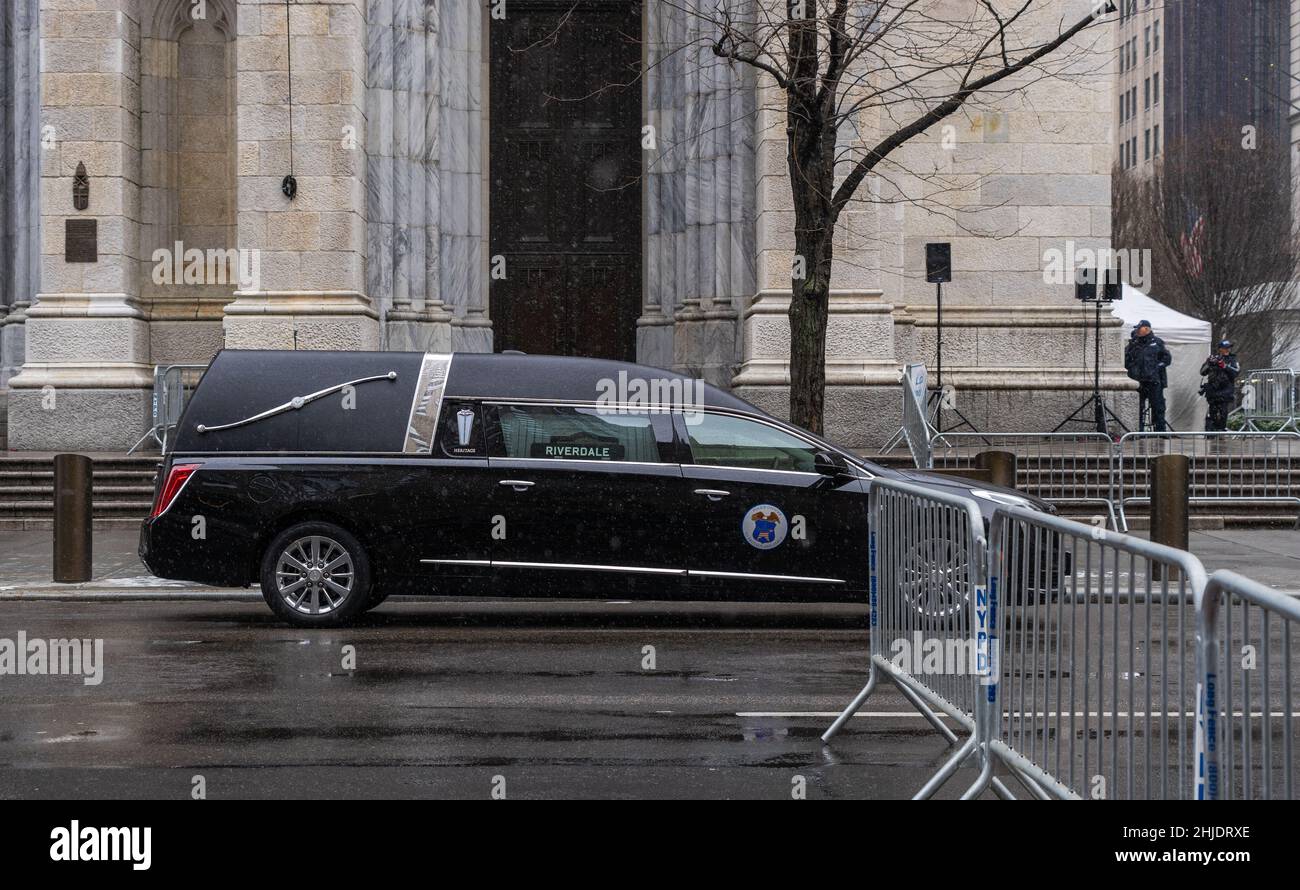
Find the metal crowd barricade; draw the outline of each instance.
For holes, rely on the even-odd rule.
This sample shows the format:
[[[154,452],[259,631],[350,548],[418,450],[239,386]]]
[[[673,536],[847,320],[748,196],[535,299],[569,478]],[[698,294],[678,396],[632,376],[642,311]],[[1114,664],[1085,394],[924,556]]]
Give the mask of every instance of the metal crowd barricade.
[[[968,737],[951,758],[916,795],[919,800],[929,797],[969,758],[983,755],[977,723],[982,671],[987,674],[989,613],[985,585],[986,545],[983,520],[975,502],[910,483],[878,478],[872,484],[869,501],[870,529],[870,655],[868,683],[821,737],[827,743],[871,696],[882,679],[890,681],[947,741],[957,745],[958,736],[942,722],[941,715],[949,717]],[[940,647],[944,671],[926,674],[918,660],[925,645]],[[999,796],[1012,797],[1003,784],[991,777],[991,764],[981,763],[981,780],[966,793],[973,796],[992,784]]]
[[[1299,468],[1293,464],[1300,455],[1300,432],[1131,432],[1122,436],[1119,444],[1117,504],[1121,530],[1128,529],[1126,509],[1131,504],[1150,504],[1151,461],[1164,454],[1183,454],[1189,458],[1189,501],[1193,503],[1257,504],[1263,502],[1282,502],[1300,505],[1300,485],[1294,477]]]
[[[1300,430],[1297,423],[1296,371],[1286,368],[1253,369],[1240,376],[1239,381],[1242,387],[1242,400],[1241,413],[1246,431],[1262,431],[1258,423],[1281,423],[1280,427],[1270,431]]]
[[[1105,508],[1111,528],[1119,528],[1115,502],[1116,453],[1113,440],[1106,433],[1091,432],[1087,433],[940,433],[932,440],[933,468],[959,471],[973,469],[979,452],[985,450],[1004,450],[1017,454],[1017,489],[1060,505],[1081,505],[1094,504]]]
[[[164,366],[155,366],[151,411],[151,427],[127,453],[133,453],[150,438],[154,439],[165,454],[170,431],[178,424],[185,405],[206,368],[207,364],[173,364]]]
[[[931,425],[927,417],[926,405],[928,397],[925,367],[920,364],[910,364],[905,366],[901,380],[903,397],[902,416],[902,425],[880,450],[880,454],[886,454],[900,444],[906,444],[917,467],[928,470],[932,465],[931,440],[937,431]]]
[[[1196,731],[1197,679],[1196,648],[1197,610],[1205,582],[1205,570],[1192,554],[1020,507],[998,509],[990,530],[990,598],[1002,611],[994,648],[1001,660],[989,757],[1031,780],[1030,791],[1039,797],[1113,799],[1193,799],[1198,780],[1193,765]]]
[[[1199,655],[1205,671],[1206,698],[1198,763],[1204,763],[1204,799],[1296,799],[1296,776],[1300,769],[1300,750],[1293,697],[1300,665],[1300,600],[1229,571],[1218,571],[1209,578],[1204,597]]]

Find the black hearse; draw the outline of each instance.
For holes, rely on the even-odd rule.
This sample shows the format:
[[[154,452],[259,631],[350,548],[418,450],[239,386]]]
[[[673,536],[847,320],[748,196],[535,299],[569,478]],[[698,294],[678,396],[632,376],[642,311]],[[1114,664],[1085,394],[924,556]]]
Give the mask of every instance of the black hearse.
[[[270,607],[291,624],[342,624],[396,592],[819,601],[861,600],[867,587],[866,496],[872,477],[901,475],[973,496],[990,510],[995,502],[1030,502],[1013,492],[973,488],[961,481],[879,468],[767,414],[730,394],[668,371],[607,360],[502,354],[222,350],[193,392],[159,472],[152,515],[141,526],[140,557],[157,576],[232,587],[258,582]]]

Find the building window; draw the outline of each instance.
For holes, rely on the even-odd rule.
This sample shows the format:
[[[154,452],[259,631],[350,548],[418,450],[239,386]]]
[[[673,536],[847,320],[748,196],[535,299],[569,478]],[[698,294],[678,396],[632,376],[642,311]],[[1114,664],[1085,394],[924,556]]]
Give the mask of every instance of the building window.
[[[1160,20],[1155,20],[1153,27],[1153,44],[1155,52],[1159,53],[1160,49]]]
[[[1119,70],[1121,74],[1125,72],[1127,63],[1127,53],[1126,47],[1121,49],[1121,52],[1119,58]]]
[[[1153,76],[1153,104],[1159,105],[1160,100],[1160,72],[1155,72]]]
[[[1144,35],[1144,57],[1149,59],[1151,52],[1151,28],[1149,26],[1145,28]]]
[[[1155,125],[1153,132],[1153,152],[1157,157],[1160,153],[1160,125]]]
[[[1147,129],[1144,134],[1144,160],[1150,160],[1151,154],[1151,138],[1152,134],[1150,129]]]
[[[1144,108],[1150,109],[1151,105],[1151,86],[1152,88],[1151,78],[1147,78],[1144,82]]]

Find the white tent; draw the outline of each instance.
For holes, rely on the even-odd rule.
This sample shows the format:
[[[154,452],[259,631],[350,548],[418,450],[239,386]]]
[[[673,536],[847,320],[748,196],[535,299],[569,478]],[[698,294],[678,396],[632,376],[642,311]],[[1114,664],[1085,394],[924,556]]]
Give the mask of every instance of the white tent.
[[[1122,332],[1123,341],[1126,346],[1134,326],[1141,320],[1149,320],[1155,334],[1165,342],[1173,359],[1167,373],[1168,379],[1166,420],[1173,429],[1179,431],[1203,430],[1207,405],[1198,393],[1201,382],[1200,367],[1211,351],[1211,323],[1177,312],[1127,284],[1123,284],[1123,300],[1112,305],[1112,315],[1126,322]]]

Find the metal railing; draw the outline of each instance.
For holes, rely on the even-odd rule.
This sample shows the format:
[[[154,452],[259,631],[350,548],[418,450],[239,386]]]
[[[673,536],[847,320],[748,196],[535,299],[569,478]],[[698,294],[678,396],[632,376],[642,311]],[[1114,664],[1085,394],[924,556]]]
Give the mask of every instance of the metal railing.
[[[1223,502],[1236,504],[1279,502],[1300,505],[1300,482],[1296,478],[1295,460],[1300,457],[1300,432],[1194,432],[1176,433],[1134,432],[1123,435],[1118,445],[1117,502],[1121,531],[1128,528],[1126,509],[1130,504],[1149,504],[1151,499],[1151,464],[1154,459],[1165,454],[1183,454],[1189,458],[1189,501],[1193,503]]]
[[[933,468],[959,472],[977,468],[979,453],[984,450],[1010,451],[1017,456],[1017,489],[1059,505],[1097,505],[1105,509],[1112,528],[1118,528],[1118,518],[1115,504],[1116,452],[1113,440],[1107,435],[1095,432],[1083,433],[940,433],[932,439]]]
[[[1191,553],[1020,507],[998,507],[987,528],[974,502],[909,483],[877,478],[870,495],[870,653],[868,683],[821,737],[828,743],[886,679],[957,749],[915,796],[929,798],[964,765],[972,762],[979,773],[962,798],[974,798],[989,789],[1004,799],[1015,796],[998,775],[1012,776],[1031,796],[1042,799],[1195,799],[1296,797],[1295,671],[1300,659],[1300,600],[1223,571],[1210,578]],[[907,655],[918,647],[939,655],[939,665]]]
[[[1002,609],[998,724],[989,742],[994,756],[1034,779],[1041,791],[1053,797],[1104,799],[1192,799],[1197,791],[1193,763],[1196,695],[1196,609],[1206,578],[1199,561],[1186,552],[1021,508],[997,511],[990,534],[990,587]]]
[[[969,737],[917,795],[918,800],[931,796],[970,756],[987,752],[978,727],[981,669],[987,673],[987,650],[989,613],[986,598],[986,544],[982,516],[973,501],[900,481],[877,479],[872,484],[869,500],[870,530],[870,658],[867,684],[822,736],[828,742],[873,694],[882,678],[891,682],[943,737],[955,745],[959,737],[942,722],[940,714],[950,717]],[[897,651],[896,640],[905,646],[934,644],[962,659],[960,670],[928,675],[910,654]],[[989,774],[967,792],[973,796],[992,784],[999,795],[1012,796],[999,780],[996,784]]]
[[[1297,386],[1296,371],[1287,368],[1252,369],[1239,376],[1238,381],[1242,389],[1242,402],[1239,412],[1246,431],[1261,431],[1260,423],[1281,423],[1275,431],[1300,430],[1297,424]]]
[[[1293,695],[1300,664],[1300,600],[1228,571],[1218,571],[1210,577],[1205,592],[1198,655],[1205,667],[1207,697],[1202,732],[1206,799],[1296,799],[1296,775],[1300,770],[1300,752]]]
[[[151,427],[127,453],[132,454],[151,438],[155,440],[162,452],[166,454],[168,437],[179,421],[185,405],[206,368],[207,364],[174,364],[155,366],[151,408]]]
[[[926,387],[926,372],[923,364],[907,364],[901,378],[903,401],[901,427],[880,450],[880,454],[886,454],[900,444],[906,444],[917,468],[928,469],[932,466],[931,441],[936,431],[927,418],[928,391]]]

